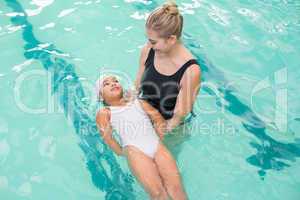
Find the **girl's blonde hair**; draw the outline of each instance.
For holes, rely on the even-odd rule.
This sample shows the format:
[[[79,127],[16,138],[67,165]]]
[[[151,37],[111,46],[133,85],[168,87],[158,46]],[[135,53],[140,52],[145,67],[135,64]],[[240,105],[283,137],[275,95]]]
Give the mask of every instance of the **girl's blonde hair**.
[[[160,7],[156,9],[151,13],[147,19],[146,24],[146,28],[149,29],[156,31],[159,35],[159,36],[163,38],[167,38],[173,35],[177,36],[178,40],[181,37],[183,25],[183,18],[179,11],[177,6],[176,3],[172,2],[167,2]]]

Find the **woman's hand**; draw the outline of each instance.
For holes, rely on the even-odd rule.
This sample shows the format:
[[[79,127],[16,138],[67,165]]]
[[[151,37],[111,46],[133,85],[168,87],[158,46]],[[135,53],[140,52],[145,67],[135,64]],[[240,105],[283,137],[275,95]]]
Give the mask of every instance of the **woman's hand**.
[[[181,83],[181,88],[177,97],[176,105],[175,105],[173,117],[167,121],[167,123],[166,130],[169,132],[178,126],[182,122],[186,115],[192,111],[193,105],[195,101],[200,88],[200,84],[201,72],[200,67],[195,64],[193,65],[187,69],[182,78]]]
[[[183,121],[184,117],[182,116],[180,116],[174,115],[172,118],[166,121],[165,131],[168,132],[170,132],[175,128]]]
[[[160,139],[163,140],[164,136],[166,132],[166,123],[162,123],[160,124],[154,125],[155,130]]]
[[[146,101],[144,100],[140,100],[140,102],[144,111],[147,113],[153,124],[154,128],[156,132],[160,138],[161,139],[163,139],[163,137],[166,131],[166,121],[158,111]]]

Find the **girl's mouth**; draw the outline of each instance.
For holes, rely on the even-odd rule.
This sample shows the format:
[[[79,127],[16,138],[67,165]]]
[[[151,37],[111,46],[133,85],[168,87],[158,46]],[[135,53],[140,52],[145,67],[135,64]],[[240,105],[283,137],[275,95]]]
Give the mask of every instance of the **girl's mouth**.
[[[117,86],[117,87],[112,88],[111,92],[112,91],[119,90],[121,88]]]

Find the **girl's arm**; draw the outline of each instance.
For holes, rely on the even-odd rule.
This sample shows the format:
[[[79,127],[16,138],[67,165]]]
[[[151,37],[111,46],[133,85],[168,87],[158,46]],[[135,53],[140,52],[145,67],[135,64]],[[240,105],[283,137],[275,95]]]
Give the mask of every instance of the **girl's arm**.
[[[200,88],[200,80],[201,74],[200,67],[195,64],[193,65],[187,69],[181,81],[181,88],[177,98],[176,105],[175,105],[173,117],[167,121],[166,129],[167,133],[179,125],[183,120],[186,115],[192,111],[193,105],[194,103]]]
[[[118,155],[123,155],[123,151],[121,146],[119,144],[112,136],[112,128],[110,122],[110,110],[105,108],[103,109],[102,109],[97,113],[96,120],[97,126],[100,131],[100,133],[105,143],[109,145],[112,150]]]
[[[157,133],[161,140],[163,138],[165,132],[166,126],[166,121],[158,111],[151,105],[147,102],[143,100],[139,100],[141,104],[143,109],[148,115],[152,122]]]

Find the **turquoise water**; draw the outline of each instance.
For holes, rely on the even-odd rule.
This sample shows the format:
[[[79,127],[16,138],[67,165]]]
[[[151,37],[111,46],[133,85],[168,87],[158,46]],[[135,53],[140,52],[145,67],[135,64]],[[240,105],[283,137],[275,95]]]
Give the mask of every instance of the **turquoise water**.
[[[133,80],[137,71],[139,52],[146,40],[144,32],[144,19],[150,11],[164,1],[129,0],[121,1],[66,1],[42,0],[25,1],[5,0],[0,2],[0,87],[1,91],[0,114],[0,199],[148,199],[141,187],[131,175],[124,159],[115,156],[102,142],[95,127],[94,112],[97,106],[93,100],[92,85],[99,74],[99,68],[105,66],[105,70],[113,70]],[[169,136],[166,141],[177,160],[186,190],[190,199],[229,199],[270,200],[281,199],[296,200],[300,198],[300,119],[299,88],[297,82],[300,78],[300,5],[299,1],[190,1],[177,1],[184,16],[185,22],[183,41],[199,61],[202,71],[202,87],[194,108],[197,115],[188,125],[183,137]]]

